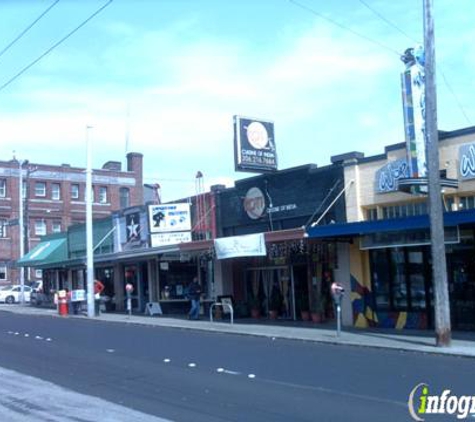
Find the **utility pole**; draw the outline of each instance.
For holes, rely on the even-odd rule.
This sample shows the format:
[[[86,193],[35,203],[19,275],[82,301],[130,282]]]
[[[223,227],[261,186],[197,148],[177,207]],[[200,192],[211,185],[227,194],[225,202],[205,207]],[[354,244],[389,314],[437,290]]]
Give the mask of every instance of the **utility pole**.
[[[451,342],[451,333],[450,310],[447,276],[447,270],[444,237],[444,229],[439,166],[436,89],[435,78],[435,56],[434,35],[433,0],[423,0],[424,22],[425,81],[425,130],[428,171],[429,202],[431,241],[434,296],[435,303],[434,307],[435,319],[436,345],[440,347],[449,347]]]
[[[86,178],[86,190],[85,194],[86,206],[86,232],[87,278],[87,314],[89,318],[95,317],[95,305],[94,282],[93,251],[93,240],[92,217],[92,149],[89,131],[93,126],[86,126],[86,143],[87,155]]]

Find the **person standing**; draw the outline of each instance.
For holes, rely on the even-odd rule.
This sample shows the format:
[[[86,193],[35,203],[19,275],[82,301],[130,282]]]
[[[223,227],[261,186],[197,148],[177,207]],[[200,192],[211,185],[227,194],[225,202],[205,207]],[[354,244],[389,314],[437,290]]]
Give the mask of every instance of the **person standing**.
[[[192,281],[188,289],[188,296],[191,301],[191,308],[188,314],[188,318],[192,320],[199,320],[200,307],[201,287],[196,276],[195,276]]]

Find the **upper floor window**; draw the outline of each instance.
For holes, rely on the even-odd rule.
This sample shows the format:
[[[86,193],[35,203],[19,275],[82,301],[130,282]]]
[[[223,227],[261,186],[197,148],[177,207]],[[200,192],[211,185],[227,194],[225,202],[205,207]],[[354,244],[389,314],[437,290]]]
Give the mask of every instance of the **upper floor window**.
[[[71,187],[71,198],[74,199],[79,199],[79,184],[72,184]]]
[[[4,280],[3,281],[7,280],[7,266],[3,263],[1,263],[0,266],[0,280]]]
[[[7,236],[7,219],[1,218],[0,221],[0,238],[6,238]]]
[[[103,186],[102,186],[100,187],[99,188],[99,203],[103,204],[107,203],[107,187]]]
[[[475,208],[475,197],[473,196],[461,196],[460,199],[460,205],[461,209],[471,209]]]
[[[24,181],[22,183],[22,198],[25,199],[26,199],[27,195],[27,183],[28,182]]]
[[[35,234],[38,236],[46,235],[47,230],[46,229],[46,224],[45,220],[36,220],[35,223]]]
[[[6,197],[6,180],[4,179],[0,179],[0,197]]]
[[[61,232],[61,222],[59,221],[53,221],[52,224],[52,231],[53,233],[57,233]]]
[[[52,183],[51,188],[52,188],[52,192],[51,192],[53,201],[54,200],[60,200],[61,198],[61,185],[58,183]]]
[[[40,197],[45,197],[46,195],[46,183],[44,182],[36,182],[35,185],[35,196]]]
[[[130,192],[128,188],[122,187],[119,192],[120,202],[120,207],[121,209],[126,208],[130,206]]]

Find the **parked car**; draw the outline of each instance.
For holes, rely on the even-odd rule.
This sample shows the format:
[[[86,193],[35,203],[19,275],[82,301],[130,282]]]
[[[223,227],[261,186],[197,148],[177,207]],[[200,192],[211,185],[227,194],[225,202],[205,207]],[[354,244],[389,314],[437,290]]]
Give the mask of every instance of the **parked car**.
[[[0,287],[0,302],[4,302],[9,304],[18,303],[20,302],[21,289],[21,285],[9,285]],[[24,298],[25,302],[30,302],[30,298],[32,290],[30,286],[24,286]]]

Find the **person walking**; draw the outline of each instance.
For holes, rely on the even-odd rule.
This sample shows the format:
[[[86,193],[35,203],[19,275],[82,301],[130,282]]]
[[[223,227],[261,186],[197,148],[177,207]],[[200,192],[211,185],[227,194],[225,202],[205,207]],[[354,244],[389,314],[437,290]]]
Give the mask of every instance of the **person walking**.
[[[199,320],[200,307],[201,287],[196,276],[195,276],[189,286],[188,291],[188,296],[191,301],[191,308],[188,314],[188,318],[191,320]]]

